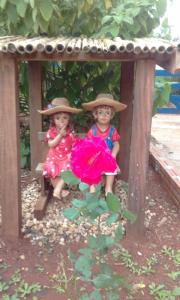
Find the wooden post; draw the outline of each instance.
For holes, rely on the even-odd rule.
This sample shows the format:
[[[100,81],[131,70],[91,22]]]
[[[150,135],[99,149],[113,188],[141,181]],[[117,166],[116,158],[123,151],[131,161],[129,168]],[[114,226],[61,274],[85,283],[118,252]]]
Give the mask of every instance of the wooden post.
[[[29,96],[30,118],[30,139],[31,161],[31,173],[32,177],[36,177],[35,170],[35,169],[37,165],[40,161],[41,155],[41,145],[38,139],[38,132],[43,130],[42,129],[42,119],[41,115],[37,112],[37,110],[42,108],[42,80],[41,63],[37,61],[28,62],[29,86]]]
[[[20,147],[19,128],[18,111],[17,90],[18,86],[17,77],[17,62],[13,59],[3,57],[0,61],[0,89],[1,93],[0,118],[1,122],[0,137],[0,163],[1,185],[0,184],[1,192],[2,218],[2,233],[6,238],[11,239],[17,238],[20,236],[21,220],[21,206],[20,183]]]
[[[120,123],[119,121],[120,129],[120,153],[118,159],[119,164],[121,171],[121,179],[127,182],[128,181],[129,169],[130,146],[131,139],[132,123],[133,96],[134,90],[133,91],[134,83],[134,62],[122,62],[121,65],[121,70],[120,91],[120,101],[128,106],[127,107],[127,108],[120,113]]]
[[[144,211],[146,191],[146,177],[148,169],[149,148],[150,140],[151,123],[152,115],[152,96],[154,81],[155,62],[151,60],[141,60],[136,63],[135,76],[135,85],[134,92],[133,111],[132,132],[130,154],[129,179],[128,206],[128,209],[133,212],[137,215],[137,221],[132,225],[128,224],[127,233],[137,237],[138,238],[142,237],[144,233]]]

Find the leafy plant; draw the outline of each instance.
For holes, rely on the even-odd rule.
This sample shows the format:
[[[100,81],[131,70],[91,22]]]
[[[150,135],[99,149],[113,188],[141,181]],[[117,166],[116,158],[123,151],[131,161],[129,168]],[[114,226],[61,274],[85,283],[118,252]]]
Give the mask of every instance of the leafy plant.
[[[175,251],[172,247],[167,247],[169,246],[164,245],[161,252],[165,255],[169,257],[169,258],[173,260],[174,264],[178,266],[180,265],[180,250]]]
[[[145,259],[147,264],[140,267],[138,267],[138,264],[134,262],[133,263],[132,256],[129,252],[129,251],[123,248],[117,248],[119,249],[115,249],[112,251],[112,255],[117,261],[117,259],[121,261],[123,265],[124,265],[133,273],[137,273],[137,275],[148,274],[156,272],[152,269],[153,264],[154,265],[157,264],[158,260],[157,256],[154,254],[149,258]]]
[[[23,299],[23,297],[25,298],[31,294],[32,293],[40,292],[42,289],[41,285],[38,283],[29,284],[23,280],[24,281],[21,281],[19,286],[16,291],[17,291],[17,295],[18,293]]]
[[[180,278],[180,271],[176,271],[178,272],[174,272],[168,273],[168,276],[174,280],[178,280],[176,279]]]
[[[16,270],[12,275],[10,279],[10,284],[16,284],[20,282],[21,281],[21,277],[20,270]]]
[[[20,298],[18,298],[16,294],[12,295],[10,295],[4,294],[6,295],[2,295],[2,300],[20,300]],[[33,299],[32,298],[32,300],[33,300]]]
[[[172,290],[166,290],[164,284],[162,284],[156,285],[155,283],[151,283],[149,286],[150,294],[154,296],[155,298],[155,300],[176,300],[179,295],[180,297],[180,288],[176,287]]]
[[[61,293],[66,293],[68,286],[68,282],[73,278],[68,278],[66,273],[66,269],[65,268],[63,255],[61,253],[57,269],[57,274],[52,275],[51,277],[51,281],[52,281],[56,284],[53,287],[58,293],[63,294]]]
[[[155,83],[155,91],[153,103],[153,116],[156,112],[158,107],[163,107],[165,104],[166,106],[169,101],[169,99],[171,88],[171,87],[167,79],[161,78],[156,78]]]
[[[6,269],[10,267],[6,262],[2,262],[1,264],[0,262],[0,269],[6,270]]]
[[[9,289],[9,285],[5,282],[4,281],[0,281],[0,292],[1,292],[5,291]]]
[[[134,2],[133,0],[109,0],[99,1],[91,0],[87,1],[59,0],[23,0],[19,1],[11,0],[1,0],[0,2],[1,26],[3,26],[3,30],[1,30],[1,34],[35,35],[39,34],[77,36],[81,34],[88,36],[112,37],[117,36],[124,38],[143,36],[149,34],[154,28],[158,26],[160,22],[160,18],[165,13],[167,1],[165,0],[143,0]]]
[[[128,211],[123,210],[120,199],[110,193],[107,194],[106,200],[101,197],[101,185],[96,185],[96,193],[94,194],[89,193],[87,184],[80,183],[79,187],[84,196],[83,200],[75,199],[72,200],[72,207],[64,209],[63,213],[65,217],[74,222],[84,219],[88,222],[97,226],[97,234],[94,236],[89,234],[87,237],[87,247],[79,249],[79,257],[70,252],[69,256],[74,266],[74,272],[81,280],[92,285],[93,291],[89,293],[82,294],[78,299],[102,299],[102,294],[105,294],[107,299],[119,299],[119,287],[122,286],[128,287],[128,286],[125,280],[121,275],[114,273],[107,261],[107,254],[109,250],[118,244],[123,234],[123,229],[121,224],[117,224],[116,228],[113,235],[107,234],[102,234],[101,223],[101,217],[106,215],[105,222],[109,227],[122,215],[127,219],[132,222],[135,220],[135,216]],[[70,184],[74,184],[75,179],[78,180],[70,173],[63,172],[62,175],[63,179]],[[93,271],[95,267],[96,271]]]

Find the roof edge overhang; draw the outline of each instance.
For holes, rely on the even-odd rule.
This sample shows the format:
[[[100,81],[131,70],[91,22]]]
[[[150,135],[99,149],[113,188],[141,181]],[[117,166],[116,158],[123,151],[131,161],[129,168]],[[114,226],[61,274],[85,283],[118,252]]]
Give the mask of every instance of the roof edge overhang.
[[[112,40],[108,39],[77,38],[63,37],[42,37],[42,36],[30,38],[19,36],[10,36],[8,37],[0,37],[0,58],[4,58],[4,57],[16,59],[20,61],[24,60],[29,61],[35,60],[42,61],[49,61],[53,60],[60,61],[125,61],[154,60],[156,64],[164,68],[173,73],[179,71],[180,67],[180,43],[176,43],[152,38],[140,38],[132,40],[123,40],[117,37]]]

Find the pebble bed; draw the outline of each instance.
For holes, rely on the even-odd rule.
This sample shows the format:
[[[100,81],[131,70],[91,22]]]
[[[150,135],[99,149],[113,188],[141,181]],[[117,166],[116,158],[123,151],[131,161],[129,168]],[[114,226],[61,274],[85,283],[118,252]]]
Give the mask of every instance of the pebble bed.
[[[37,243],[41,246],[46,243],[58,243],[62,245],[72,242],[86,241],[86,238],[88,234],[96,235],[97,231],[97,224],[90,224],[83,220],[80,224],[76,224],[70,221],[63,216],[63,209],[71,206],[71,201],[67,200],[66,202],[58,201],[51,200],[47,206],[46,213],[43,219],[39,220],[35,219],[33,213],[35,204],[37,199],[39,195],[39,186],[37,182],[32,182],[34,183],[28,185],[22,192],[22,201],[23,221],[23,225],[22,230],[27,238],[29,238],[33,244]],[[104,221],[107,215],[103,215],[101,219],[101,229],[104,234],[112,234],[119,223],[115,223],[111,226],[107,226]],[[116,196],[118,193],[125,204],[127,196],[125,191],[122,187],[121,182],[117,181],[115,191],[116,189]],[[73,191],[71,197],[76,199],[81,198],[80,191]]]
[[[40,246],[57,243],[64,245],[73,241],[77,242],[81,241],[86,243],[86,238],[88,234],[96,235],[97,231],[97,224],[90,224],[83,220],[80,224],[76,224],[70,221],[63,216],[63,209],[71,206],[71,200],[67,200],[66,202],[51,200],[48,204],[44,218],[41,220],[37,220],[34,216],[34,210],[35,204],[39,196],[40,192],[40,186],[36,180],[32,180],[31,182],[22,189],[21,197],[22,201],[22,230],[24,237],[30,239],[32,244],[37,244]],[[127,188],[125,183],[119,180],[116,180],[115,185],[115,193],[118,197],[122,199],[124,206],[127,201]],[[109,226],[105,225],[104,219],[106,219],[107,215],[103,215],[101,219],[101,224],[100,224],[103,234],[112,234],[119,223],[119,221]],[[71,199],[79,199],[83,197],[79,191],[71,191]],[[22,176],[22,181],[28,174],[24,173]],[[124,226],[125,222],[124,220],[121,220],[122,225]],[[1,213],[0,218],[1,220]]]

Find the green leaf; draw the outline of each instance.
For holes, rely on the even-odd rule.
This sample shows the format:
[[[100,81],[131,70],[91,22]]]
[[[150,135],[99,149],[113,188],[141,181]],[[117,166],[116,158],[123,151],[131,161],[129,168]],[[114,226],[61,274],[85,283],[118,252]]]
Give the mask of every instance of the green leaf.
[[[75,265],[75,269],[79,272],[84,276],[87,278],[90,278],[91,274],[91,261],[86,257],[88,256],[81,256],[76,260]]]
[[[8,3],[7,8],[6,6],[6,11],[8,19],[9,22],[14,24],[15,23],[17,22],[18,17],[15,5]]]
[[[174,291],[172,291],[174,296],[180,296],[180,287],[177,287],[172,290]]]
[[[117,214],[111,214],[105,221],[107,225],[111,225],[112,223],[116,222],[119,216],[119,214],[115,213]]]
[[[89,300],[89,295],[87,293],[82,295],[81,296],[79,299],[80,300]]]
[[[93,300],[102,300],[101,294],[100,294],[99,290],[95,290],[90,294],[90,298],[88,299]]]
[[[82,208],[86,206],[88,204],[86,202],[81,200],[76,199],[75,198],[72,202],[73,205],[78,208]]]
[[[32,8],[34,8],[34,0],[29,0],[31,7]]]
[[[120,298],[119,299],[120,296],[118,292],[119,291],[110,290],[112,291],[108,291],[106,292],[107,298],[107,300],[119,300]]]
[[[122,216],[132,223],[134,223],[135,222],[137,218],[136,215],[128,210],[124,210],[122,213]]]
[[[26,11],[27,7],[27,3],[26,3],[22,1],[17,1],[16,6],[18,15],[19,15],[23,18],[24,18]]]
[[[121,204],[119,199],[118,198],[118,197],[111,193],[108,193],[108,194],[106,198],[107,203],[109,210],[115,213],[119,212],[121,209]]]
[[[122,239],[122,234],[123,236],[122,229],[122,225],[118,225],[118,226],[115,231],[115,240],[118,241]]]
[[[112,271],[110,267],[108,267],[110,266],[105,263],[101,263],[100,266],[100,270],[102,274],[111,275],[112,275]]]
[[[92,254],[92,249],[87,248],[83,248],[78,251],[85,256],[87,256],[87,257],[91,258]]]
[[[75,220],[80,214],[79,210],[78,210],[75,208],[67,208],[63,210],[63,214],[64,216],[65,217],[70,220]]]
[[[84,192],[85,191],[89,189],[89,185],[84,183],[80,183],[79,185],[79,189]]]
[[[167,0],[160,0],[158,1],[157,2],[157,8],[159,15],[159,16],[163,16],[166,11],[167,4]]]
[[[65,183],[72,185],[75,185],[79,183],[79,179],[73,175],[71,171],[63,171],[65,172],[61,172],[60,175],[63,179]]]
[[[112,281],[112,277],[110,275],[104,274],[99,274],[99,275],[95,277],[92,281],[96,288],[107,288],[111,286]]]
[[[7,1],[8,0],[0,0],[0,6],[3,10],[5,8]]]
[[[106,23],[107,22],[112,19],[112,16],[110,15],[106,15],[108,16],[103,17],[102,21],[102,25]]]
[[[88,246],[91,248],[96,248],[97,246],[97,240],[94,236],[90,235],[89,234],[87,238]]]
[[[51,17],[53,12],[53,8],[51,0],[45,0],[47,1],[41,0],[39,0],[39,8],[42,16],[44,20],[48,22],[49,21]]]

